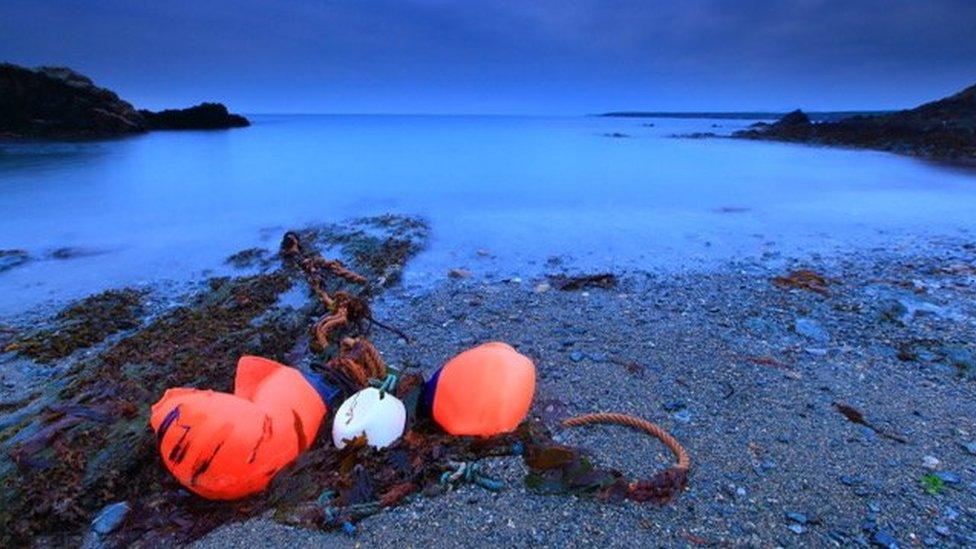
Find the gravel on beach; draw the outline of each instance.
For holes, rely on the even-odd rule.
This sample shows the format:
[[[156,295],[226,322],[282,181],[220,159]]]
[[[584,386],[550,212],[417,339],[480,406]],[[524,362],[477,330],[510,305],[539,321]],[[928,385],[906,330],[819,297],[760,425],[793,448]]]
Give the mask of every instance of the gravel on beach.
[[[692,454],[689,488],[669,505],[609,504],[574,497],[533,495],[523,487],[524,465],[519,457],[491,459],[489,470],[505,480],[505,489],[496,494],[468,484],[440,497],[419,497],[358,523],[354,535],[291,528],[264,517],[219,528],[197,543],[201,547],[361,545],[450,546],[563,546],[570,544],[685,546],[708,545],[789,546],[976,546],[976,244],[963,239],[943,239],[912,251],[874,250],[824,259],[737,262],[709,272],[668,275],[627,272],[614,288],[559,292],[540,280],[502,280],[481,277],[451,278],[426,289],[398,288],[374,302],[375,316],[404,330],[416,341],[410,344],[383,330],[372,336],[390,364],[433,369],[464,348],[488,340],[506,340],[536,361],[539,377],[533,412],[555,427],[559,439],[589,448],[599,463],[614,466],[632,478],[666,466],[672,458],[663,445],[638,432],[615,426],[558,429],[559,419],[584,412],[615,411],[638,415],[668,428]],[[805,268],[825,276],[828,293],[774,286],[771,279]]]

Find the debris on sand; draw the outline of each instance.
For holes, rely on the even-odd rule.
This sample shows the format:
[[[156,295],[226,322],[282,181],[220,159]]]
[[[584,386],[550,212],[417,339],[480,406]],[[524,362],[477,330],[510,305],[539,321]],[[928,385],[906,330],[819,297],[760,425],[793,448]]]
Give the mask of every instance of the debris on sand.
[[[777,276],[772,279],[773,284],[782,289],[800,289],[814,292],[825,296],[829,295],[828,285],[833,282],[815,271],[804,269],[791,271],[787,276]]]
[[[448,435],[423,412],[423,376],[404,370],[391,394],[403,402],[407,414],[405,435],[381,451],[356,438],[340,450],[321,436],[289,467],[277,474],[265,492],[237,501],[211,501],[191,495],[159,464],[159,451],[146,424],[149,407],[167,387],[186,386],[226,390],[238,356],[251,353],[320,373],[324,364],[339,365],[346,360],[358,360],[342,342],[364,337],[375,322],[368,309],[367,300],[396,278],[408,258],[424,246],[425,227],[410,218],[375,218],[346,226],[331,226],[286,233],[277,266],[254,276],[216,278],[189,301],[80,361],[30,404],[36,411],[0,428],[0,452],[12,458],[0,464],[0,546],[25,545],[42,534],[50,544],[76,544],[100,510],[115,502],[126,502],[99,529],[98,541],[107,545],[171,545],[191,542],[221,525],[267,515],[279,522],[321,529],[355,530],[356,521],[421,494],[437,495],[464,481],[496,491],[503,484],[479,470],[478,460],[489,457],[522,455],[529,469],[527,484],[535,492],[587,496],[604,500],[667,501],[681,493],[687,479],[688,457],[681,449],[678,464],[644,481],[627,482],[621,472],[596,467],[585,451],[558,443],[547,427],[535,419],[523,422],[516,431],[487,438]],[[295,287],[308,290],[305,305],[281,305],[281,296]],[[326,259],[318,250],[339,248],[342,259]],[[671,447],[678,444],[670,435],[655,435]],[[609,421],[598,417],[577,424]]]
[[[906,439],[877,427],[867,421],[861,411],[854,407],[843,403],[834,403],[834,407],[850,422],[864,426],[881,436],[903,444],[907,443]]]
[[[215,278],[183,304],[161,314],[142,327],[141,316],[129,314],[142,294],[115,290],[81,301],[51,321],[81,330],[71,341],[80,340],[96,349],[60,373],[47,387],[20,406],[29,412],[0,427],[0,455],[11,457],[0,462],[0,546],[20,546],[44,533],[52,544],[72,544],[99,509],[112,502],[127,501],[133,508],[124,524],[111,534],[112,540],[134,540],[146,535],[155,539],[193,539],[225,521],[250,516],[246,510],[256,508],[252,501],[218,505],[187,496],[159,463],[153,437],[147,426],[148,408],[168,386],[195,386],[226,390],[238,356],[252,353],[294,365],[320,364],[337,353],[337,346],[319,350],[310,345],[309,328],[324,311],[310,291],[303,306],[283,303],[281,297],[305,276],[289,262],[280,262],[272,270],[253,276]],[[397,215],[358,219],[346,224],[324,225],[303,230],[314,247],[336,246],[353,268],[370,278],[374,292],[396,279],[408,259],[425,246],[426,226],[422,220]],[[63,356],[69,346],[50,343],[51,337],[34,337],[25,344],[37,358]],[[92,343],[108,334],[132,328],[133,332],[98,349]]]
[[[596,274],[570,275],[563,274],[551,275],[547,277],[551,286],[556,289],[563,291],[571,291],[580,290],[588,288],[595,288],[610,289],[617,285],[617,276],[611,273],[598,273]]]

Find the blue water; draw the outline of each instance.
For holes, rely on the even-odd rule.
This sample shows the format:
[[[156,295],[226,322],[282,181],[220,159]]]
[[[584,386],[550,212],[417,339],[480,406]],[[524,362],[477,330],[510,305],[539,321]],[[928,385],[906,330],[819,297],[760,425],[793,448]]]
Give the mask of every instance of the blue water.
[[[904,236],[953,235],[976,228],[976,178],[972,172],[884,153],[717,139],[674,139],[671,134],[704,131],[728,133],[750,121],[711,120],[394,116],[254,116],[251,128],[212,132],[160,132],[118,140],[82,143],[0,144],[0,249],[25,248],[36,260],[0,274],[0,314],[7,314],[117,286],[184,280],[227,270],[221,263],[230,253],[251,246],[275,247],[282,230],[311,222],[392,211],[425,215],[433,225],[433,243],[408,271],[407,283],[441,279],[450,268],[528,277],[545,271],[549,256],[563,256],[569,268],[697,269],[738,257],[753,257],[772,251],[789,256],[892,245]],[[48,259],[53,249],[75,247],[86,255],[68,260]],[[625,132],[631,138],[609,138],[606,132]]]

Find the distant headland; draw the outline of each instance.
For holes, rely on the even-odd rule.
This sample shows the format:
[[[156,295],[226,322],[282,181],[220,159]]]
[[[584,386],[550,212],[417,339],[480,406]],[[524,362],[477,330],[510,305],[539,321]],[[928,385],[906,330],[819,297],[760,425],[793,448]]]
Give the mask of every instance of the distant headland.
[[[853,116],[834,121],[813,122],[807,114],[799,110],[789,113],[772,124],[759,123],[748,129],[734,133],[733,137],[752,139],[810,143],[882,150],[911,155],[972,161],[976,159],[976,84],[954,95],[907,110],[871,116]]]
[[[734,132],[731,137],[747,139],[794,142],[881,150],[916,156],[956,160],[967,162],[976,161],[976,84],[954,95],[907,110],[897,111],[860,111],[806,112],[798,110],[788,113],[762,112],[667,112],[621,111],[604,113],[598,116],[634,118],[702,118],[752,120],[775,120],[774,123],[759,122],[744,130]]]
[[[788,113],[784,112],[761,111],[721,112],[696,112],[692,111],[682,112],[652,111],[613,111],[596,115],[602,117],[639,118],[707,119],[740,120],[777,120]],[[810,119],[816,121],[827,121],[838,120],[853,116],[870,116],[886,114],[892,111],[824,111],[820,112],[807,112]]]
[[[190,108],[160,111],[138,110],[111,91],[97,86],[91,79],[66,67],[41,67],[33,69],[7,63],[0,63],[0,139],[82,139],[115,137],[146,132],[151,130],[182,129],[218,129],[249,126],[249,122],[245,117],[229,113],[224,105],[217,103],[204,103]]]

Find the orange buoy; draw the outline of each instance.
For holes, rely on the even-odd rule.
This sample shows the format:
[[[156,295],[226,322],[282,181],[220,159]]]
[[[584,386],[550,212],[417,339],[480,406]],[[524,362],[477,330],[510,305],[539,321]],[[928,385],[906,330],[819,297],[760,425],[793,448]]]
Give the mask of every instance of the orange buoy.
[[[451,359],[431,377],[426,386],[425,401],[434,420],[447,432],[456,435],[490,436],[513,431],[525,417],[530,407],[534,395],[536,374],[533,362],[506,343],[490,342],[465,351]]]
[[[155,432],[161,457],[166,467],[184,487],[205,498],[225,500],[236,499],[262,491],[278,471],[289,464],[314,441],[327,410],[324,398],[313,384],[298,370],[261,357],[245,356],[238,361],[233,394],[188,388],[170,388],[152,408],[150,423]]]

